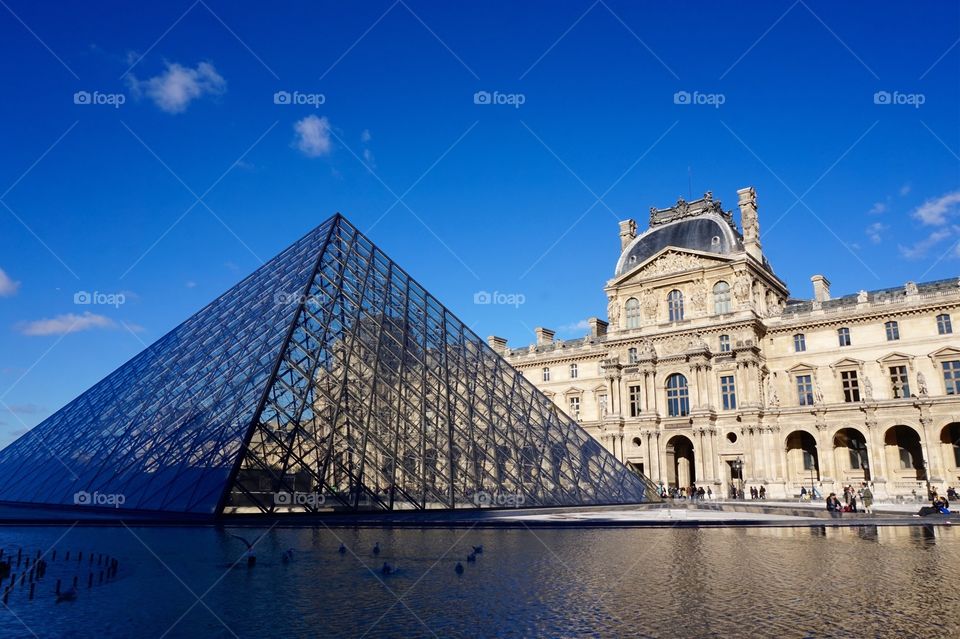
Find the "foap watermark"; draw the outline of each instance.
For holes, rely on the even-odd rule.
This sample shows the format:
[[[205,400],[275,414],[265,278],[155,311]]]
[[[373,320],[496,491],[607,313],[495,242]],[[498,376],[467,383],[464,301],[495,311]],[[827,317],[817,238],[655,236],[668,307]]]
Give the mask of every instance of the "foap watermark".
[[[518,108],[526,102],[526,98],[525,94],[519,93],[502,93],[498,91],[489,92],[481,90],[474,93],[473,98],[474,105],[509,105]]]
[[[304,105],[318,108],[326,102],[325,94],[319,93],[309,93],[297,91],[288,91],[282,90],[274,93],[273,98],[273,103],[277,105]]]
[[[120,493],[102,493],[95,491],[92,493],[85,491],[79,491],[73,494],[73,502],[75,505],[88,506],[111,507],[118,508],[125,503],[125,495]]]
[[[275,505],[292,507],[301,506],[317,507],[325,504],[325,497],[322,493],[293,491],[295,492],[280,491],[273,493],[273,501]]]
[[[522,506],[525,502],[525,496],[521,493],[506,493],[482,491],[475,491],[472,497],[472,502],[479,507],[495,507],[518,508]]]
[[[701,105],[712,106],[717,109],[726,102],[725,94],[719,93],[705,93],[697,91],[690,92],[682,90],[674,93],[673,98],[674,104],[681,105]]]
[[[117,109],[126,102],[126,96],[122,93],[104,93],[97,91],[91,92],[83,90],[73,93],[73,104],[80,105],[111,106]]]
[[[917,109],[924,104],[926,100],[925,94],[919,93],[904,93],[897,91],[890,92],[890,91],[881,90],[874,93],[873,98],[874,105],[891,105],[912,106]]]
[[[490,292],[486,291],[479,291],[474,294],[474,303],[480,305],[511,305],[518,308],[521,305],[525,303],[525,296],[521,293],[505,293],[497,291]]]
[[[122,293],[107,293],[96,291],[91,292],[85,291],[76,291],[73,297],[74,304],[81,305],[104,305],[118,307],[126,302],[126,296]]]
[[[320,307],[320,301],[314,296],[301,293],[288,293],[280,291],[274,294],[274,301],[278,306],[297,305],[301,305],[309,307],[313,309]]]

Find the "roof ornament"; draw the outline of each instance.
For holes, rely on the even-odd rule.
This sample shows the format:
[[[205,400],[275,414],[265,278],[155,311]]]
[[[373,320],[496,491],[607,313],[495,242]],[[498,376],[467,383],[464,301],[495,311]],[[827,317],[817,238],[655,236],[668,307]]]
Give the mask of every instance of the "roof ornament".
[[[731,212],[723,210],[721,202],[714,199],[711,191],[707,191],[703,197],[689,202],[682,197],[678,198],[676,204],[671,207],[660,209],[656,207],[650,207],[650,219],[649,226],[652,227],[682,219],[712,213],[719,215],[736,230]]]

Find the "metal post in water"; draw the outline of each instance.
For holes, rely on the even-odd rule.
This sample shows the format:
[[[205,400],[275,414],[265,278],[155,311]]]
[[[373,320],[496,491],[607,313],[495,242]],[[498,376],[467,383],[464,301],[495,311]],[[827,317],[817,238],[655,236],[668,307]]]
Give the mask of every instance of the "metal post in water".
[[[59,578],[56,582],[56,586],[55,593],[56,595],[60,595],[61,589],[61,581]]]

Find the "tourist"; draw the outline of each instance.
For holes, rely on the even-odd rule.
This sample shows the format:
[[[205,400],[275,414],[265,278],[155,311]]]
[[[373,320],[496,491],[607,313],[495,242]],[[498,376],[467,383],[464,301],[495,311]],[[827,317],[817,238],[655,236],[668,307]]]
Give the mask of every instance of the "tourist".
[[[831,492],[826,501],[826,508],[830,513],[831,517],[838,518],[842,516],[842,505],[834,492]]]
[[[713,500],[713,495],[711,487],[707,486],[706,493],[708,500]]]
[[[804,502],[808,500],[807,491],[804,485],[801,488],[799,501]]]
[[[865,482],[861,491],[861,499],[864,509],[865,513],[869,514],[873,514],[872,508],[873,500],[873,495],[868,485]]]
[[[855,492],[851,488],[848,507],[849,507],[849,512],[857,512],[857,496]]]
[[[764,485],[761,485],[759,489],[759,497],[761,500],[765,500],[766,496],[766,490]]]
[[[947,495],[948,499],[956,501],[956,500],[960,499],[960,497],[956,491],[953,487],[948,487],[947,491]]]

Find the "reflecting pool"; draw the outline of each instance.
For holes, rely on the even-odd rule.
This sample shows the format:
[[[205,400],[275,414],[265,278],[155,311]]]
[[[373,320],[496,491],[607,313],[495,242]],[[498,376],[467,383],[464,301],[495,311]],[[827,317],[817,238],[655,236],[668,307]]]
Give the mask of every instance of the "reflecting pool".
[[[15,586],[0,613],[0,636],[5,637],[394,637],[562,637],[585,636],[719,637],[960,637],[960,532],[950,528],[915,527],[542,530],[274,528],[270,529],[5,527],[0,532],[4,557],[46,552],[47,571],[29,600],[29,581]],[[56,603],[55,581],[65,589],[78,579],[76,600]],[[258,537],[255,567],[247,567],[245,543],[229,532],[253,541]],[[117,576],[99,581],[107,555],[118,560]],[[484,550],[467,562],[472,545]],[[393,567],[393,574],[381,575],[384,562]],[[462,576],[454,570],[457,560],[465,567]]]

